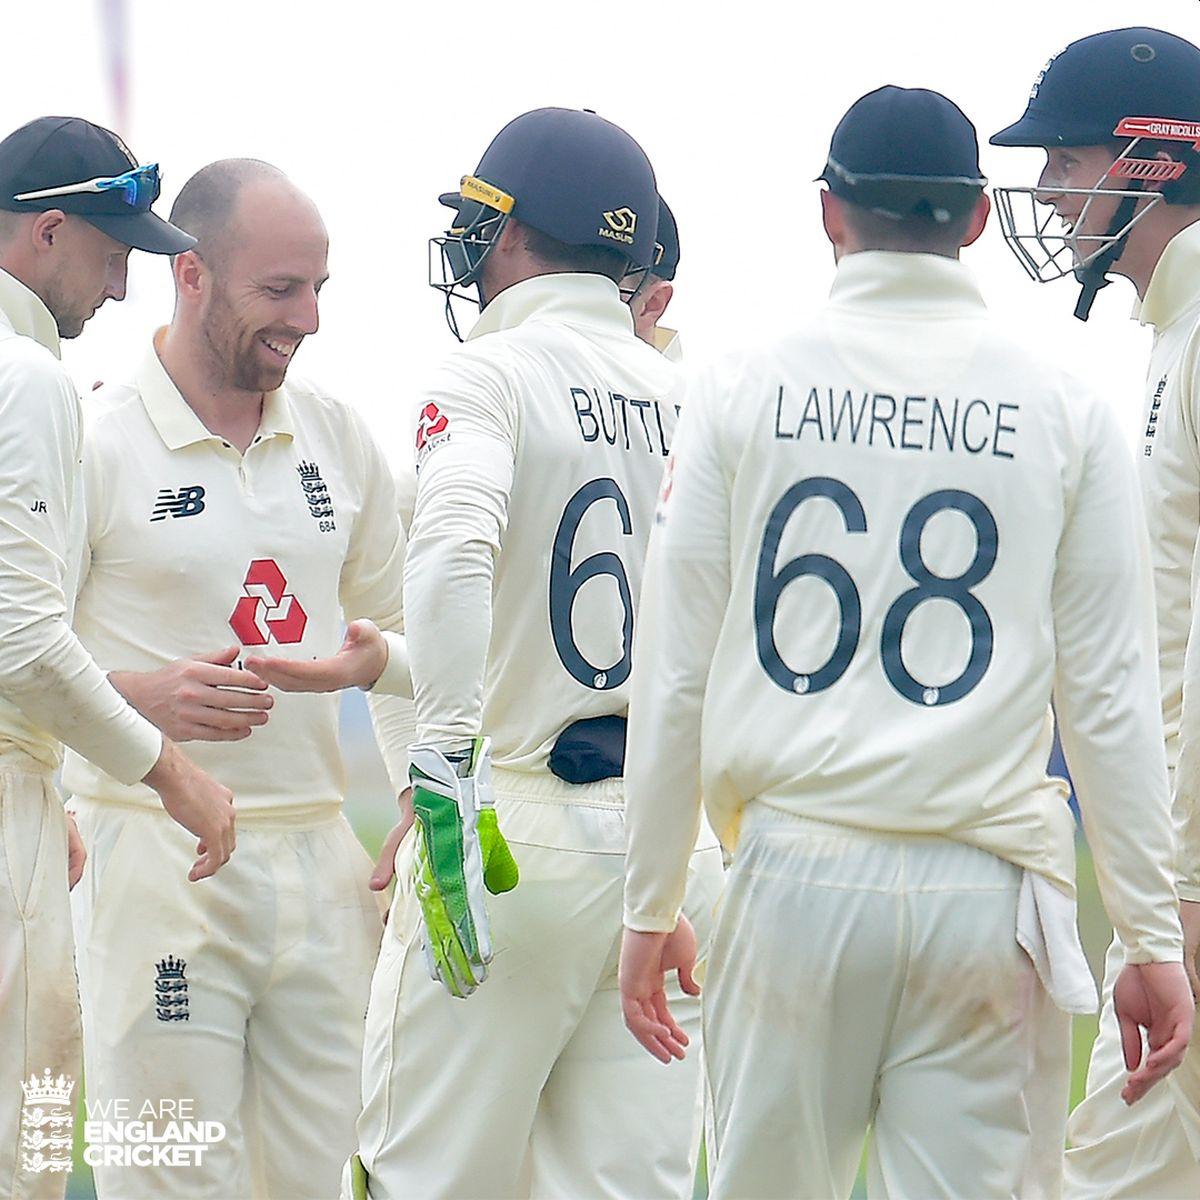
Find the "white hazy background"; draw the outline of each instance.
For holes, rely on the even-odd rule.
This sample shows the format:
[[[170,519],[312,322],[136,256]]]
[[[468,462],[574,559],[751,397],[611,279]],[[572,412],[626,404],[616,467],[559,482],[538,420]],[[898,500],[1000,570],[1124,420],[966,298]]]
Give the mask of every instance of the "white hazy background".
[[[119,130],[141,161],[160,161],[165,173],[162,213],[191,172],[219,157],[262,157],[288,172],[317,201],[331,233],[331,280],[321,299],[322,330],[301,347],[295,367],[361,409],[394,462],[408,452],[407,416],[430,369],[453,348],[438,295],[427,287],[427,238],[445,225],[436,197],[472,169],[494,133],[513,115],[543,105],[590,107],[628,129],[646,148],[681,228],[682,262],[667,323],[679,328],[692,363],[789,326],[827,293],[834,262],[820,226],[816,183],[836,121],[858,96],[885,83],[935,88],[958,102],[981,132],[983,172],[995,183],[1032,184],[1041,168],[1041,152],[988,147],[986,137],[1021,114],[1033,80],[1050,55],[1082,35],[1138,21],[1200,41],[1198,0],[1139,0],[1137,7],[1115,0],[1008,0],[1000,6],[936,0],[917,5],[857,0],[834,4],[650,0],[624,5],[538,0],[433,4],[247,0],[128,0],[130,119]],[[966,256],[994,310],[1099,388],[1121,412],[1133,442],[1150,333],[1128,319],[1135,294],[1123,280],[1102,291],[1087,327],[1070,317],[1077,288],[1069,281],[1035,286],[1011,257],[994,223]],[[0,134],[40,114],[80,115],[113,126],[117,119],[104,62],[100,0],[18,5],[4,8],[6,48]],[[169,319],[173,295],[166,261],[133,253],[127,301],[106,304],[65,354],[85,396],[94,380],[120,380],[137,364],[153,328]]]

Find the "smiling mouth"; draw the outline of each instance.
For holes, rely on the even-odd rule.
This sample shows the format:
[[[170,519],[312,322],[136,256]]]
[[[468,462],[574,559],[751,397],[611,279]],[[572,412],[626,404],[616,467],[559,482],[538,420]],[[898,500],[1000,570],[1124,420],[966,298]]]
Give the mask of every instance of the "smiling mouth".
[[[297,342],[286,342],[261,336],[257,339],[281,362],[288,362],[298,346]]]

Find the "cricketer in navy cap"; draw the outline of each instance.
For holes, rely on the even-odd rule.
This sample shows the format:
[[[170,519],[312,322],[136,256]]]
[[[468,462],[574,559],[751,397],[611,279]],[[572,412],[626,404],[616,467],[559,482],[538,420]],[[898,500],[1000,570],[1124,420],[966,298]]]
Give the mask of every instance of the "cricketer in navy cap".
[[[896,219],[923,214],[942,225],[971,211],[987,181],[980,171],[978,142],[974,125],[952,101],[935,91],[886,85],[857,99],[836,127],[825,167],[819,178],[827,183],[832,194],[878,214]]]

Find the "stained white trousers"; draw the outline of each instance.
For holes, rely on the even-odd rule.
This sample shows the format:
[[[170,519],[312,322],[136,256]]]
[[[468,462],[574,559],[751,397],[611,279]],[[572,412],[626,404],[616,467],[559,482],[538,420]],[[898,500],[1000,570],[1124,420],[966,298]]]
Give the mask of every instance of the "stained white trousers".
[[[411,889],[412,836],[397,853],[397,891],[372,986],[365,1050],[359,1144],[372,1200],[419,1197],[423,1200],[499,1200],[521,1196],[583,1200],[591,1197],[678,1200],[691,1195],[701,1124],[699,1001],[670,990],[674,1013],[695,1044],[686,1061],[664,1066],[645,1053],[624,1027],[616,976],[622,924],[624,818],[619,780],[572,788],[550,777],[495,773],[497,817],[519,865],[521,880],[514,892],[487,899],[496,956],[489,977],[471,998],[454,1000],[427,972],[420,941],[419,911]],[[697,930],[702,956],[706,951],[723,874],[718,846],[693,854],[686,910]],[[350,1196],[348,1171],[342,1195]]]
[[[945,1198],[1026,1196],[1053,1188],[1066,1113],[1069,1018],[1053,1006],[1029,958],[1016,941],[1021,869],[984,852],[946,839],[865,833],[805,820],[759,805],[748,807],[716,928],[704,999],[704,1036],[713,1106],[709,1161],[711,1195],[717,1200],[828,1199],[850,1196],[868,1128],[872,1127],[868,1187],[871,1197]],[[1031,1128],[1035,1118],[1044,1122],[1035,1140]],[[1049,1160],[1051,1179],[1038,1180]]]
[[[94,1172],[99,1200],[212,1200],[328,1200],[337,1194],[343,1161],[353,1148],[363,1030],[370,976],[382,928],[381,908],[366,884],[373,864],[337,810],[315,827],[289,829],[239,822],[237,848],[228,863],[211,879],[187,882],[196,841],[163,813],[76,800],[71,801],[90,856],[88,873],[73,893],[84,1018],[87,1098],[93,1114],[122,1101],[136,1114],[145,1102],[189,1099],[195,1119],[223,1124],[227,1135],[205,1152],[201,1163],[184,1165],[97,1165]]]
[[[64,1195],[71,1149],[60,1142],[71,1134],[71,1124],[61,1121],[78,1100],[81,1055],[79,1002],[75,976],[68,892],[66,819],[48,772],[0,762],[0,1196],[17,1200],[53,1200]],[[35,1076],[41,1085],[47,1071],[56,1083],[60,1076],[73,1085],[69,1103],[26,1102],[21,1085]]]

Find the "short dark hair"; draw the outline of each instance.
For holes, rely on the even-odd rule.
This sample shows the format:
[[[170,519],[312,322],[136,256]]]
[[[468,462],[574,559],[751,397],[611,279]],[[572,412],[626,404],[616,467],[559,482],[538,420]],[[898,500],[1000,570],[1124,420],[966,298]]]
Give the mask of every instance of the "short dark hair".
[[[521,224],[526,249],[543,264],[559,271],[599,274],[617,282],[626,274],[629,268],[629,259],[619,250],[596,246],[574,246],[560,241],[525,224]]]
[[[937,254],[953,257],[963,245],[972,222],[975,208],[974,202],[966,213],[960,214],[945,222],[938,222],[927,212],[914,213],[901,218],[888,216],[842,199],[846,220],[865,249]]]
[[[285,174],[271,164],[253,158],[232,158],[213,162],[199,170],[188,179],[174,201],[170,214],[171,223],[198,238],[197,253],[208,259],[219,259],[223,244],[222,235],[227,232],[238,196],[247,184],[263,180],[285,180]]]

